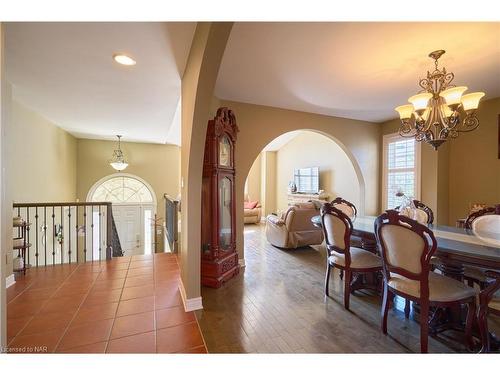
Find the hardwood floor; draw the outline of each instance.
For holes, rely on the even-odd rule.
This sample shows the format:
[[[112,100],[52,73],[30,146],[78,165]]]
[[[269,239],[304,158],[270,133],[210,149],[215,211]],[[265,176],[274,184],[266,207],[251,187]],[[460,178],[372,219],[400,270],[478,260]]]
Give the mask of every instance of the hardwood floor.
[[[370,292],[357,292],[351,298],[351,310],[346,312],[342,304],[343,288],[336,270],[330,284],[330,299],[323,295],[323,286],[325,271],[325,249],[321,246],[310,247],[293,250],[281,250],[267,243],[264,232],[264,225],[245,225],[245,255],[246,267],[239,276],[219,289],[202,288],[204,310],[196,312],[209,353],[398,353],[419,352],[419,324],[411,318],[405,321],[403,310],[405,301],[397,299],[390,313],[388,327],[389,335],[383,335],[380,330],[380,298]],[[429,339],[429,353],[467,352],[462,343],[463,336],[461,332],[448,331]]]

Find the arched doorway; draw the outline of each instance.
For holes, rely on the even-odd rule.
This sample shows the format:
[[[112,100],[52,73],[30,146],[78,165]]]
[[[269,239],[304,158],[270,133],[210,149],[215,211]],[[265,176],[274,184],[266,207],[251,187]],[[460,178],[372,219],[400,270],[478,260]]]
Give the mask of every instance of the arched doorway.
[[[260,200],[265,209],[264,216],[269,213],[284,210],[287,205],[287,189],[288,183],[294,180],[297,169],[310,168],[315,167],[319,172],[317,190],[321,190],[324,196],[331,200],[339,196],[350,201],[363,213],[364,193],[364,187],[363,178],[351,156],[339,142],[330,136],[317,131],[305,129],[284,133],[268,143],[258,155],[248,172],[244,187],[244,195],[252,200]],[[268,153],[267,157],[264,153]]]
[[[320,178],[319,189],[324,190],[328,196],[328,200],[333,200],[336,196],[341,196],[355,204],[360,214],[365,214],[365,181],[358,162],[349,149],[340,140],[324,131],[309,128],[305,128],[282,133],[269,138],[266,143],[253,153],[254,161],[241,166],[240,171],[243,178],[237,186],[239,196],[248,197],[253,201],[258,200],[262,208],[261,214],[264,221],[267,214],[287,210],[287,188],[288,182],[294,179],[294,168],[319,167]],[[256,227],[244,226],[244,220],[240,220],[238,227],[239,243],[243,244],[239,254],[241,264],[244,264],[246,243],[245,236],[250,233],[255,233]],[[281,164],[278,149],[288,149],[281,155],[289,161]],[[276,163],[284,165],[285,169],[279,172],[271,166]],[[261,177],[259,182],[247,180],[251,175]],[[242,202],[241,211],[245,215]]]
[[[156,209],[156,196],[151,186],[145,181],[139,177],[134,175],[123,173],[110,175],[105,177],[95,183],[88,192],[87,201],[94,202],[112,202],[112,206],[115,223],[123,252],[126,256],[152,253],[154,232],[153,225],[153,221]]]

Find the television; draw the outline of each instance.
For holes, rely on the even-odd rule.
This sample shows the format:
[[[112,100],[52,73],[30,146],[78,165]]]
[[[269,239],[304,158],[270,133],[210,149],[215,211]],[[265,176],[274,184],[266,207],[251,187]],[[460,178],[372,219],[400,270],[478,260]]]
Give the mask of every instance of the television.
[[[310,167],[308,168],[296,168],[294,171],[294,182],[297,188],[297,193],[317,194],[319,191],[319,167]]]

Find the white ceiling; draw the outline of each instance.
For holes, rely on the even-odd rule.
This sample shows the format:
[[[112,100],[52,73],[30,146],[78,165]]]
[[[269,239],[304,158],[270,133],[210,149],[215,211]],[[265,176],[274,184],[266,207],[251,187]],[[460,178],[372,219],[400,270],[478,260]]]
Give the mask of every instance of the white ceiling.
[[[470,90],[487,92],[485,99],[500,96],[500,23],[236,23],[233,28],[220,70],[215,93],[218,98],[349,118],[378,122],[395,118],[394,106],[406,103],[407,98],[419,90],[418,81],[434,65],[427,53],[439,49],[444,49],[448,52],[440,59],[440,64],[455,73],[455,84],[468,86]]]
[[[160,143],[179,143],[180,116],[175,116],[179,102],[182,77],[196,24],[192,23],[9,23],[6,28],[6,78],[13,86],[14,98],[76,136],[84,138],[115,139],[114,134],[122,134],[125,141],[134,141]],[[127,67],[115,63],[111,56],[117,52],[129,54],[138,62],[135,66]]]
[[[215,94],[218,98],[377,122],[397,117],[393,109],[419,90],[418,81],[433,65],[427,54],[434,49],[447,49],[441,60],[443,66],[455,73],[455,82],[486,93],[486,99],[500,96],[500,23],[236,23],[233,28],[218,77]],[[181,82],[196,23],[129,23],[8,23],[6,29],[6,73],[16,99],[76,136],[84,138],[113,139],[115,134],[123,134],[126,141],[180,144],[180,94]],[[128,53],[137,60],[137,65],[130,67],[118,65],[111,59],[114,52]]]

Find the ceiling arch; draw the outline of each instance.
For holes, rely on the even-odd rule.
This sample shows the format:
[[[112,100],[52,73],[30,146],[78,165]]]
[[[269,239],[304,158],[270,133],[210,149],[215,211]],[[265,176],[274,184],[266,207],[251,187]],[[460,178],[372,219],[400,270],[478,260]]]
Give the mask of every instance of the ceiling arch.
[[[235,23],[226,49],[219,73],[215,93],[220,99],[250,103],[374,122],[380,122],[397,117],[394,107],[406,102],[407,98],[419,91],[418,80],[433,68],[433,61],[426,56],[435,49],[445,49],[447,53],[440,60],[442,66],[455,73],[455,82],[460,85],[467,85],[471,91],[486,91],[486,99],[500,96],[500,23],[387,23],[365,22],[349,23],[343,22],[319,23]]]

